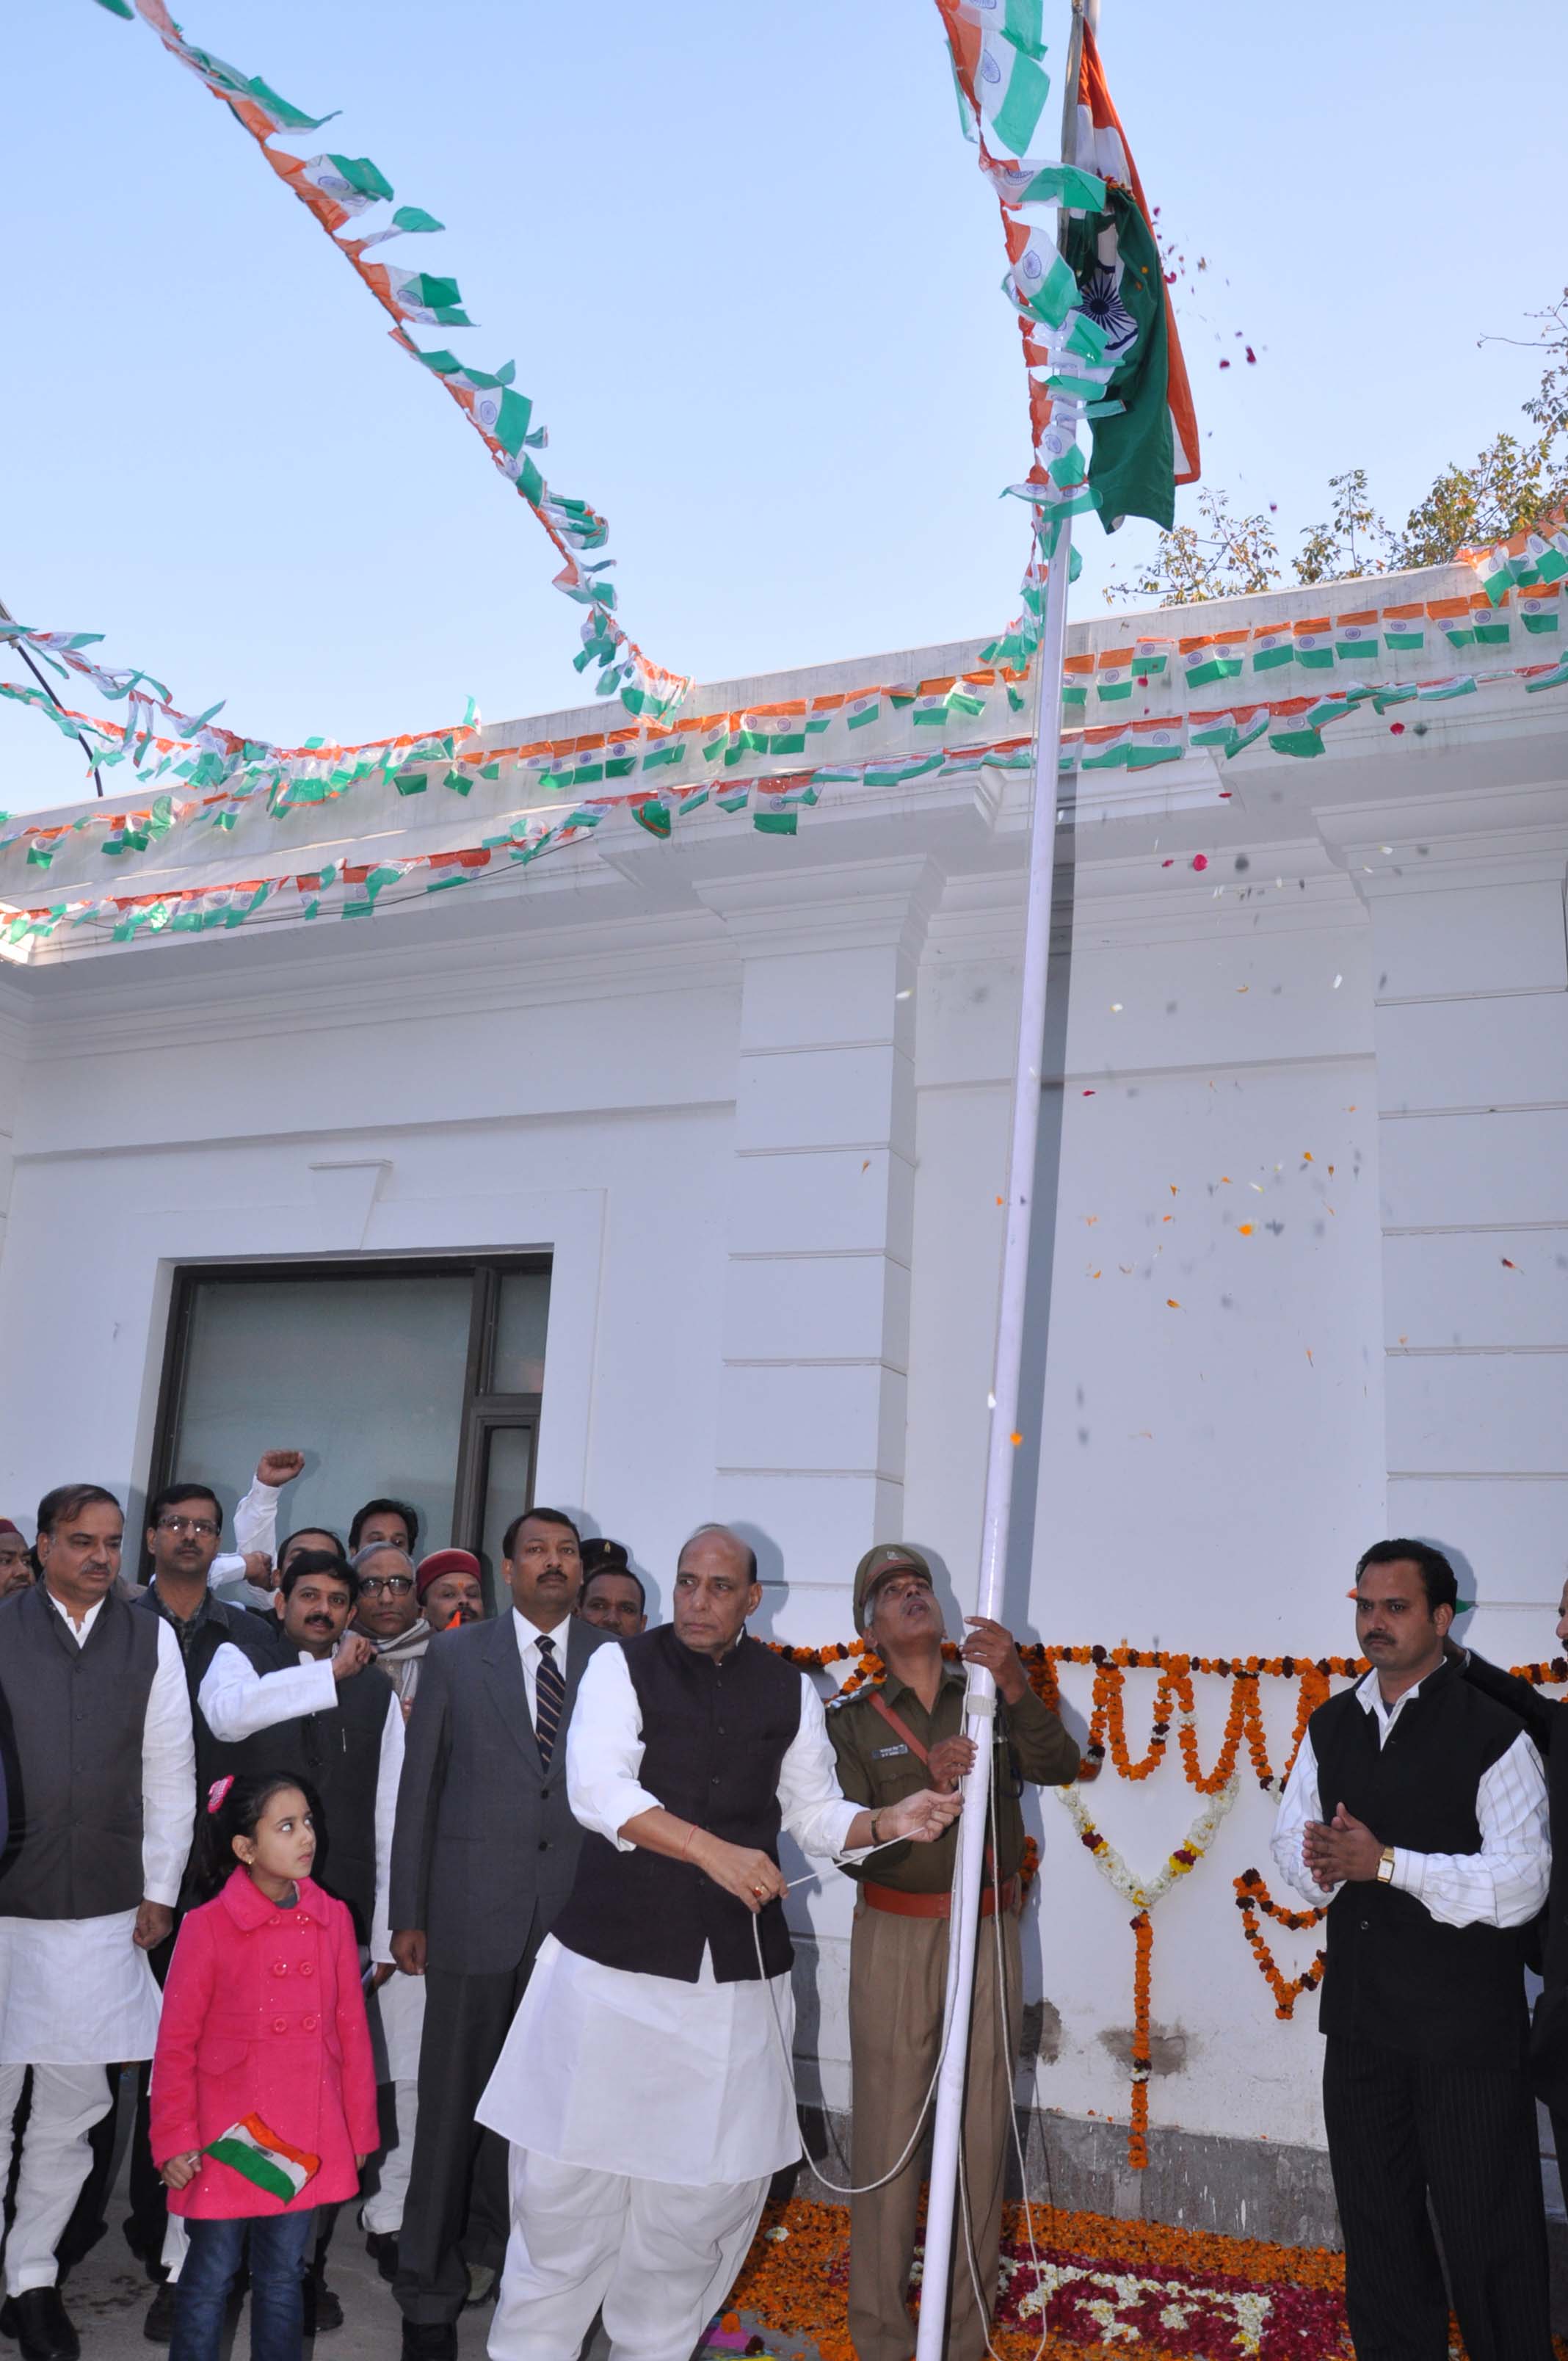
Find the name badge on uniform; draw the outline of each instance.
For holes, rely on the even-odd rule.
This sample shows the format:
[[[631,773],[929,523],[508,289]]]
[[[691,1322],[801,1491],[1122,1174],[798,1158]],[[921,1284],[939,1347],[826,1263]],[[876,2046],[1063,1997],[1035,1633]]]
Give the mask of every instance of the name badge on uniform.
[[[901,1742],[896,1744],[882,1748],[874,1751],[872,1759],[877,1762],[908,1754],[909,1748]]]

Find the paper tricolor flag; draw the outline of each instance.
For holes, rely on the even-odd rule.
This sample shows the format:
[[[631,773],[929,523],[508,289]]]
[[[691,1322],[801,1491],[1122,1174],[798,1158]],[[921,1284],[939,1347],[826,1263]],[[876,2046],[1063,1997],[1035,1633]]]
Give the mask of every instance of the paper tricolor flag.
[[[251,2183],[288,2205],[296,2200],[320,2168],[320,2157],[296,2148],[273,2131],[258,2114],[252,2114],[233,2125],[204,2148],[204,2153],[247,2178]]]

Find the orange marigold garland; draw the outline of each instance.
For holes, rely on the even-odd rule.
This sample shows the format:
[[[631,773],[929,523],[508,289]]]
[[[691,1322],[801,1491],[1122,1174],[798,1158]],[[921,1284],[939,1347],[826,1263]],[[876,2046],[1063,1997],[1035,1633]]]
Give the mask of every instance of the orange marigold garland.
[[[1258,1872],[1249,1869],[1233,1882],[1247,1944],[1260,1971],[1275,1993],[1277,2018],[1291,2019],[1297,1998],[1317,1988],[1324,1972],[1327,1954],[1320,1948],[1309,1968],[1291,1980],[1283,1976],[1257,1924],[1261,1913],[1291,1931],[1304,1931],[1321,1924],[1326,1914],[1322,1908],[1292,1911],[1275,1902]]]
[[[1147,2168],[1148,2083],[1151,2070],[1150,2004],[1152,1947],[1152,1926],[1148,1910],[1140,1910],[1129,1922],[1135,1935],[1134,2001],[1135,2008],[1132,2056],[1132,2090],[1127,2162],[1135,2170]]]

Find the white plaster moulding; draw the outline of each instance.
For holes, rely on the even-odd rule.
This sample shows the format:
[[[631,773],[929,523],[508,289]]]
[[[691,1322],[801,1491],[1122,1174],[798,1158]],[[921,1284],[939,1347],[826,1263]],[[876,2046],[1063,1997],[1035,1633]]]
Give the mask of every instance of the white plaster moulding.
[[[279,1131],[263,1126],[254,1132],[160,1138],[146,1141],[115,1139],[111,1149],[115,1159],[203,1153],[250,1154],[259,1148],[300,1146],[324,1151],[404,1137],[428,1141],[433,1126],[427,1121],[390,1122],[380,1119],[374,1124]],[[598,1105],[442,1118],[437,1127],[444,1137],[579,1126],[583,1124],[661,1122],[682,1116],[706,1120],[734,1112],[732,1096],[709,1100],[622,1105]],[[102,1159],[106,1151],[101,1144],[17,1150],[16,1163],[42,1164]]]

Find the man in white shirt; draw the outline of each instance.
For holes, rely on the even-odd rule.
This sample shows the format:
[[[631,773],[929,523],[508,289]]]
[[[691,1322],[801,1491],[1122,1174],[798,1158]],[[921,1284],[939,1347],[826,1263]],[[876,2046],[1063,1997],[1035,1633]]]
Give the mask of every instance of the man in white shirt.
[[[1458,1588],[1449,1560],[1426,1543],[1399,1538],[1374,1544],[1357,1565],[1356,1633],[1373,1669],[1312,1714],[1283,1795],[1272,1846],[1278,1867],[1299,1895],[1327,1911],[1327,1963],[1321,1998],[1325,2127],[1345,2251],[1345,2302],[1351,2334],[1362,2361],[1447,2361],[1448,2301],[1428,2213],[1436,2221],[1453,2304],[1468,2354],[1484,2361],[1550,2361],[1546,2236],[1532,2099],[1523,2071],[1527,2024],[1519,1932],[1543,1905],[1550,1870],[1545,1784],[1536,1749],[1514,1715],[1479,1689],[1444,1653]]]
[[[417,2131],[393,2290],[403,2316],[403,2361],[455,2361],[457,2317],[470,2292],[470,2270],[499,2270],[508,2236],[505,2148],[476,2125],[475,2112],[547,1929],[570,1890],[581,1834],[567,1802],[564,1754],[579,1679],[593,1653],[612,1643],[572,1613],[581,1583],[580,1537],[571,1518],[537,1507],[513,1519],[503,1539],[503,1573],[510,1592],[510,1612],[431,1638],[411,1717],[392,1858],[393,1952],[405,1974],[425,1977],[427,2004],[420,2059]]]
[[[304,1455],[297,1449],[272,1448],[260,1455],[251,1486],[236,1506],[233,1521],[236,1550],[214,1555],[207,1574],[209,1587],[221,1592],[229,1603],[269,1612],[274,1586],[270,1576],[277,1552],[276,1529],[280,1490],[303,1470]]]
[[[673,1623],[600,1651],[585,1675],[566,1752],[569,1800],[587,1833],[571,1898],[545,1944],[478,2113],[510,2142],[512,2228],[489,2351],[493,2361],[574,2361],[601,2306],[613,2361],[685,2361],[707,2321],[723,2303],[753,2235],[771,2176],[801,2155],[790,2055],[794,2012],[777,1837],[784,1826],[806,1851],[831,1855],[891,1841],[932,1839],[960,1810],[960,1795],[927,1790],[873,1812],[845,1800],[820,1703],[807,1678],[743,1631],[761,1601],[754,1554],[733,1532],[708,1526],[691,1538],[677,1562]]]
[[[11,2125],[27,2068],[33,2068],[32,2103],[20,2160],[15,2218],[6,2244],[0,2334],[19,2339],[23,2361],[75,2361],[81,2345],[59,2295],[54,2249],[90,2167],[89,2133],[110,2105],[105,2065],[151,2057],[160,1997],[146,1954],[169,1935],[194,1826],[195,1785],[191,1710],[179,1642],[164,1619],[138,1611],[116,1595],[124,1521],[115,1496],[94,1485],[72,1484],[52,1490],[38,1506],[37,1553],[42,1581],[0,1602],[0,1715],[27,1820],[0,1872],[0,2186],[10,2165]]]

